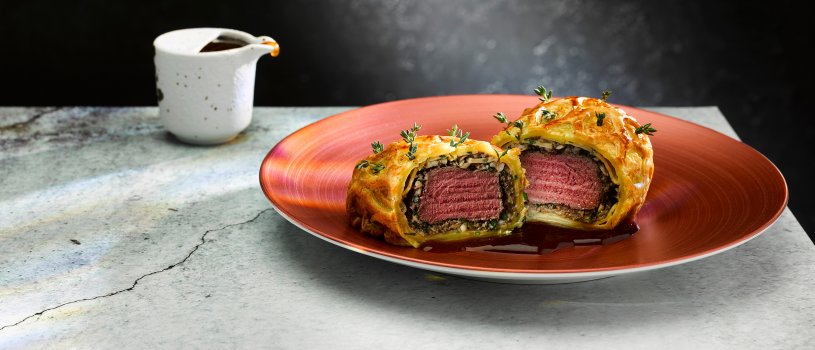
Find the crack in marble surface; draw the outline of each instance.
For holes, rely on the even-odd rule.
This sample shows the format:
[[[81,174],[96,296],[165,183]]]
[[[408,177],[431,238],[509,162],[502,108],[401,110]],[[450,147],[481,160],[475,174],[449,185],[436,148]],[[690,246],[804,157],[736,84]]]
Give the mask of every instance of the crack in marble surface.
[[[30,315],[16,322],[0,327],[0,331],[19,325],[28,320],[37,316],[41,316],[47,312],[55,310],[68,305],[114,296],[121,293],[133,290],[141,280],[147,277],[168,271],[186,262],[200,247],[206,243],[206,238],[210,233],[224,230],[229,228],[243,225],[251,223],[255,221],[267,212],[273,210],[271,207],[258,212],[255,216],[248,220],[237,223],[229,224],[222,227],[205,231],[200,238],[200,242],[195,245],[183,259],[162,269],[147,273],[135,279],[130,287],[122,289],[105,294],[92,297],[78,299],[60,304],[40,311]]]
[[[53,113],[59,111],[65,107],[53,107],[36,114],[26,120],[10,124],[11,125],[0,126],[0,131],[9,131],[26,127],[30,125],[45,115]]]

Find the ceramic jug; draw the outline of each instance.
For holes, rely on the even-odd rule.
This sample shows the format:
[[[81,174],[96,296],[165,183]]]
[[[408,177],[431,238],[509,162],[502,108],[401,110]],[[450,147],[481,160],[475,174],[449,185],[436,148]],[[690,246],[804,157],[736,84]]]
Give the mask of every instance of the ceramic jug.
[[[280,48],[272,38],[265,36],[256,37],[241,31],[219,28],[195,28],[172,31],[161,35],[154,40],[157,94],[160,120],[165,127],[181,141],[194,144],[219,144],[233,139],[250,124],[252,116],[256,63],[260,57],[266,54],[277,56]]]

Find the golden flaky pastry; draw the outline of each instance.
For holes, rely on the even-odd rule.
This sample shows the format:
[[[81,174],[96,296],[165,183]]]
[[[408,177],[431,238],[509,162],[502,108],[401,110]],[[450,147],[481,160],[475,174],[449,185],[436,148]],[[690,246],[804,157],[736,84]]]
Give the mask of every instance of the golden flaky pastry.
[[[632,220],[643,204],[654,172],[653,149],[648,136],[643,133],[635,133],[640,124],[622,110],[612,106],[600,99],[581,97],[568,97],[541,103],[532,108],[526,109],[518,120],[523,122],[522,128],[512,124],[493,137],[492,143],[499,147],[513,147],[542,140],[554,141],[560,144],[572,145],[592,152],[605,166],[613,183],[617,185],[617,201],[605,214],[598,217],[591,222],[581,222],[572,220],[556,213],[539,212],[530,208],[526,221],[543,222],[557,226],[584,230],[611,229],[622,223]],[[601,125],[598,125],[598,116],[605,114]]]
[[[364,160],[368,165],[364,167],[359,166],[354,170],[348,190],[346,206],[351,225],[370,235],[383,236],[389,243],[418,247],[427,242],[447,242],[506,235],[510,234],[514,228],[521,224],[526,212],[522,197],[526,182],[518,156],[520,150],[511,150],[499,158],[497,152],[502,153],[502,150],[485,141],[467,140],[456,147],[449,145],[453,137],[432,135],[416,137],[414,142],[417,146],[414,159],[408,159],[409,144],[404,141],[393,142],[380,153],[370,155]],[[420,228],[412,227],[406,215],[406,207],[404,200],[411,190],[418,171],[429,164],[434,165],[442,159],[446,165],[448,160],[464,160],[471,157],[488,158],[495,165],[502,163],[512,176],[512,208],[504,208],[508,214],[500,223],[491,223],[491,229],[484,230],[462,229],[458,226],[453,229],[442,232],[426,233]]]

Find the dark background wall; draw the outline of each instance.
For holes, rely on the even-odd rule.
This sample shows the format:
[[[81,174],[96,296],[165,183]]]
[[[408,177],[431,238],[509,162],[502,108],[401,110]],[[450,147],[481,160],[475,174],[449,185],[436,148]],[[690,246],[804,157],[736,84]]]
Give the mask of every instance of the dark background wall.
[[[815,191],[804,159],[814,157],[804,152],[815,150],[815,126],[805,103],[815,91],[811,89],[813,34],[808,13],[793,2],[633,1],[268,1],[155,1],[3,1],[0,5],[0,29],[3,34],[0,52],[0,74],[3,84],[0,105],[155,105],[152,38],[174,29],[205,26],[228,27],[277,38],[283,50],[278,59],[263,58],[259,63],[255,102],[259,106],[328,105],[361,105],[416,96],[468,93],[528,93],[540,82],[555,89],[556,95],[597,95],[602,89],[613,89],[612,102],[641,106],[718,105],[745,141],[769,157],[783,172],[791,188],[790,206],[811,236],[815,231]]]

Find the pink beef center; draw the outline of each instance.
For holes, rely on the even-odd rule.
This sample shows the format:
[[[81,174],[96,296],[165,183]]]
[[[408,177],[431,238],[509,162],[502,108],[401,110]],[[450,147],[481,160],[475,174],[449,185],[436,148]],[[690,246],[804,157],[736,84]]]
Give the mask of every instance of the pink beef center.
[[[482,220],[497,219],[502,211],[502,202],[498,176],[494,173],[479,171],[475,172],[453,167],[442,167],[428,171],[419,206],[419,217],[422,221],[433,224],[450,219]]]
[[[594,209],[598,207],[602,188],[598,172],[598,165],[592,160],[586,157],[569,154],[550,154],[538,152],[525,152],[521,158],[522,165],[526,170],[526,175],[530,185],[526,191],[529,202],[536,204],[545,204],[549,203],[565,205],[573,209]]]

